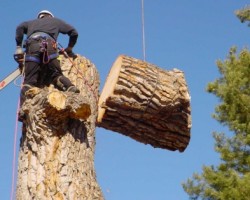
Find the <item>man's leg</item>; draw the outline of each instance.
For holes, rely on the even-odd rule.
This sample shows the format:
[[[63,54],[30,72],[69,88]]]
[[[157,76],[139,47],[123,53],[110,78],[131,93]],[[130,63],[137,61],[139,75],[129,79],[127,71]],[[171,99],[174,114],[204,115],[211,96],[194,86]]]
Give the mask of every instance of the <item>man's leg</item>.
[[[25,100],[25,95],[26,91],[27,91],[33,87],[37,87],[38,82],[38,78],[39,74],[40,66],[38,63],[34,62],[27,62],[25,63],[24,72],[24,80],[20,94],[20,108],[21,108]],[[19,115],[18,119],[19,121],[23,121],[25,117],[25,115],[24,113],[19,111]]]
[[[68,91],[76,93],[80,93],[79,89],[74,86],[68,78],[64,76],[61,70],[60,63],[57,59],[52,59],[48,65],[48,67],[50,72],[48,73],[50,74],[53,81],[53,84],[60,90],[64,91]]]

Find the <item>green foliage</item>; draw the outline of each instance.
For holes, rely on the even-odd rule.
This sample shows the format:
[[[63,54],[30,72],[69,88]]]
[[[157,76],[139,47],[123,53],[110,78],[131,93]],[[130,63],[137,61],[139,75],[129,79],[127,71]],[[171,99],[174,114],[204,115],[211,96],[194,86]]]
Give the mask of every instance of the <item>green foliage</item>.
[[[235,15],[239,18],[242,23],[246,21],[250,21],[250,6],[246,6],[242,9],[238,10],[235,11]]]
[[[219,60],[217,64],[221,77],[208,84],[207,91],[218,97],[220,101],[219,105],[215,109],[215,114],[212,116],[222,124],[228,126],[230,130],[234,133],[230,138],[223,133],[212,133],[215,140],[215,149],[220,155],[222,163],[217,166],[204,166],[201,176],[195,173],[192,178],[187,180],[183,185],[184,190],[188,193],[191,199],[196,200],[200,199],[209,200],[241,200],[250,199],[250,53],[247,49],[243,49],[238,55],[236,48],[231,48],[229,55],[224,61]]]
[[[250,75],[250,55],[249,50],[245,49],[241,51],[238,57],[237,57],[235,48],[232,48],[228,57],[225,61],[218,61],[217,65],[221,74],[221,78],[217,79],[213,83],[209,83],[207,88],[208,92],[215,94],[219,98],[221,102],[216,108],[216,112],[214,116],[218,121],[225,125],[229,126],[230,130],[237,132],[250,132]]]
[[[188,179],[186,183],[183,186],[185,190],[189,195],[191,200],[205,199],[206,200],[249,200],[250,182],[250,173],[245,174],[244,176],[240,176],[237,172],[231,169],[226,170],[226,168],[222,169],[216,169],[212,166],[208,167],[203,167],[203,175],[193,174],[193,179]]]

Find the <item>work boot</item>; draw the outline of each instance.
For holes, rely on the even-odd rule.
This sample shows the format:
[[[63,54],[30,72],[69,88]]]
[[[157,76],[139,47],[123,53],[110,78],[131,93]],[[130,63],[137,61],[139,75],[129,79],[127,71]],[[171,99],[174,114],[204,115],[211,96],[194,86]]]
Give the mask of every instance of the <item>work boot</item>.
[[[79,93],[80,93],[80,90],[78,88],[73,85],[74,86],[70,86],[67,90],[68,92]]]
[[[80,92],[71,82],[69,79],[64,76],[60,76],[56,78],[53,82],[53,83],[58,89],[62,91],[66,91],[78,93]]]

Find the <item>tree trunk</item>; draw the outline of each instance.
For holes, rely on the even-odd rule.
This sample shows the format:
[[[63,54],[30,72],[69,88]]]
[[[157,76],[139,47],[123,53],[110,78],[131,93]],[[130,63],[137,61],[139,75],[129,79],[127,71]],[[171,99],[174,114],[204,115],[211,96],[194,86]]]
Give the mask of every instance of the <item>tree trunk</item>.
[[[94,166],[95,136],[95,126],[97,114],[97,106],[99,82],[99,75],[94,65],[87,59],[78,55],[74,62],[74,67],[69,60],[63,56],[59,56],[64,74],[80,89],[81,93],[77,94],[66,92],[61,92],[51,86],[40,89],[38,88],[33,88],[26,92],[26,99],[22,107],[22,109],[27,116],[23,124],[23,129],[20,147],[18,170],[18,178],[16,196],[17,200],[39,199],[44,200],[56,199],[81,200],[102,200],[103,196],[100,188],[97,182]]]
[[[164,149],[184,151],[188,144],[190,139],[191,117],[190,112],[190,98],[187,86],[185,81],[183,72],[176,69],[169,71],[163,70],[156,66],[127,56],[120,56],[113,65],[105,84],[99,100],[98,122],[98,126],[117,132],[130,137],[140,142]]]

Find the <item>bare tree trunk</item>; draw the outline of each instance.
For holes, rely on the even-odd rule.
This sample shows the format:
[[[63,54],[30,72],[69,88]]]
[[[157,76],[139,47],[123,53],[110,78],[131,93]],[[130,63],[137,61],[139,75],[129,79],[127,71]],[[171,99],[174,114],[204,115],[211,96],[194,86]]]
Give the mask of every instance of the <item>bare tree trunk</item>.
[[[16,199],[21,200],[39,199],[44,200],[56,199],[81,200],[102,200],[103,196],[100,188],[97,182],[94,164],[95,140],[95,126],[97,114],[97,106],[99,82],[99,75],[94,65],[87,59],[78,55],[74,62],[74,67],[68,58],[63,56],[59,56],[64,74],[80,89],[81,93],[77,94],[66,92],[60,92],[52,87],[40,89],[38,88],[33,88],[28,91],[26,99],[22,107],[27,116],[27,118],[23,125],[23,129],[20,147],[18,169],[18,177]]]
[[[117,132],[130,137],[140,142],[164,149],[184,151],[188,144],[190,139],[191,118],[190,97],[184,75],[182,71],[176,69],[169,71],[163,70],[156,66],[128,56],[119,56],[113,65],[105,84],[99,100],[98,122],[98,126]]]

